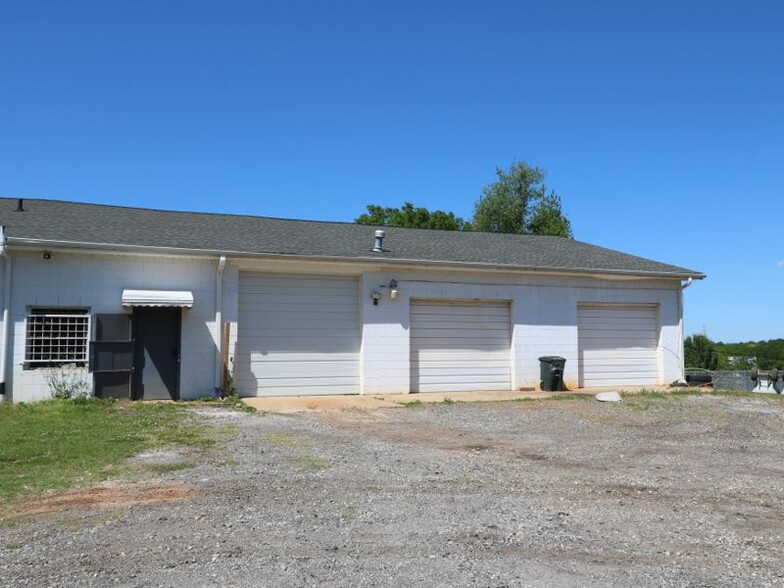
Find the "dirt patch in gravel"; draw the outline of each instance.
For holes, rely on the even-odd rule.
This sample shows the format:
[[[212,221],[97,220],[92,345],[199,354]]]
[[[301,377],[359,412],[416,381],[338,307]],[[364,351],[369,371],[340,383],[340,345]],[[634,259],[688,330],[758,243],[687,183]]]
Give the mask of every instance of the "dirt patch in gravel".
[[[35,501],[4,508],[0,512],[0,520],[14,517],[36,515],[75,510],[88,510],[98,508],[108,508],[132,505],[169,502],[183,500],[194,500],[204,495],[196,490],[190,485],[182,483],[152,484],[120,484],[109,487],[99,487],[76,490],[53,494],[46,494],[36,498]]]
[[[36,499],[24,519],[0,528],[0,577],[2,586],[98,586],[375,587],[379,586],[566,587],[784,587],[784,403],[780,398],[706,397],[633,398],[614,404],[585,401],[542,401],[470,404],[448,403],[405,408],[283,415],[196,415],[219,430],[229,418],[233,425],[221,460],[192,455],[193,468],[165,472],[152,484],[110,487]],[[49,513],[58,508],[71,513],[65,523]]]

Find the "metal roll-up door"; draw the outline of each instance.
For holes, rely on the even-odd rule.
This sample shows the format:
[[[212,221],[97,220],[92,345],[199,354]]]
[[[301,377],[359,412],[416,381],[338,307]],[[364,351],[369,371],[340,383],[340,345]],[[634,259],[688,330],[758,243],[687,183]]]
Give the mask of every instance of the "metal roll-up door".
[[[234,363],[234,381],[241,396],[277,396],[351,394],[359,394],[359,359],[360,337],[358,280],[353,278],[269,275],[240,273],[238,333]]]
[[[412,300],[410,313],[411,383],[411,392],[439,392],[485,390],[511,390],[511,358],[510,347],[511,335],[510,306],[508,302],[495,302]]]
[[[630,385],[660,385],[658,342],[658,307],[654,305],[578,305],[578,339],[579,387],[600,387]]]

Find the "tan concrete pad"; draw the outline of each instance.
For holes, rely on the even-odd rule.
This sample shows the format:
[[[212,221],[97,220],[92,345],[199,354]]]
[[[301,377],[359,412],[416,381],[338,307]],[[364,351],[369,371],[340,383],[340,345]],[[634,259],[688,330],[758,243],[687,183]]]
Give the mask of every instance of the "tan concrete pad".
[[[617,391],[622,393],[649,390],[668,391],[668,386],[640,386],[638,387],[603,387],[560,392],[524,391],[485,391],[373,395],[290,396],[282,397],[251,397],[241,399],[244,403],[261,411],[289,414],[298,412],[367,410],[399,407],[412,403],[436,403],[448,400],[459,402],[496,402],[523,399],[545,399],[564,394],[593,396],[600,392]]]
[[[457,402],[503,401],[530,398],[547,398],[559,393],[554,393],[531,391],[477,391],[475,392],[428,393],[384,395],[346,395],[324,396],[266,397],[242,398],[243,402],[261,411],[281,413],[290,413],[335,410],[370,410],[380,408],[400,407],[406,404],[418,402],[424,403],[443,402],[448,399]],[[585,394],[596,393],[580,391],[570,393]]]

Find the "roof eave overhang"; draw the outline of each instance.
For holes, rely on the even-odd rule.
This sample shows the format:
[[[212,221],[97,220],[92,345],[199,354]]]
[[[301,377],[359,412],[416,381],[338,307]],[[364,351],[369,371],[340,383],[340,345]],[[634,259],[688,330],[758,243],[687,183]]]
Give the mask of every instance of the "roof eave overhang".
[[[165,255],[181,255],[199,257],[222,255],[247,259],[268,259],[365,264],[369,263],[393,266],[416,266],[461,269],[533,273],[555,275],[610,276],[633,278],[666,279],[704,279],[707,275],[697,272],[666,272],[593,268],[559,268],[472,262],[443,261],[408,259],[375,256],[359,257],[319,256],[283,253],[267,253],[240,251],[199,249],[103,243],[80,242],[16,237],[7,237],[7,244],[23,247],[43,247],[50,248]]]

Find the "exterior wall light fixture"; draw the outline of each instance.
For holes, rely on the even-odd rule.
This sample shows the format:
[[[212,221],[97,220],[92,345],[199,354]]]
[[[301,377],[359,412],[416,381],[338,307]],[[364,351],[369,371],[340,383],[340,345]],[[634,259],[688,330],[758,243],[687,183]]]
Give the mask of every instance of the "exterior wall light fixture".
[[[398,281],[395,279],[391,279],[389,284],[383,284],[378,287],[383,288],[388,288],[390,297],[393,300],[397,298],[399,294],[398,287]]]
[[[371,294],[371,298],[373,301],[373,305],[378,305],[378,301],[382,298],[382,294],[379,292],[374,290]]]

